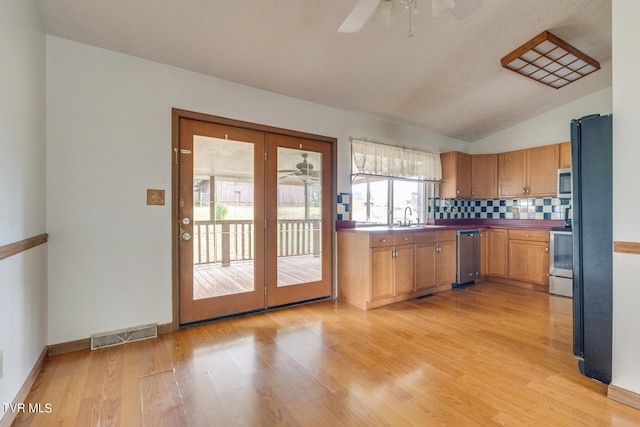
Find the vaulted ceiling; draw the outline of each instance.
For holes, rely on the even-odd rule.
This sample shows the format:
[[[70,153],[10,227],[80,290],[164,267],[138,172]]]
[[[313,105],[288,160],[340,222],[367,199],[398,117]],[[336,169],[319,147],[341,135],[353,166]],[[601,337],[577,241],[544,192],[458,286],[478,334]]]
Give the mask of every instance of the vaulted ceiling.
[[[481,7],[460,21],[448,13],[432,18],[430,0],[418,0],[418,9],[409,22],[409,12],[394,0],[392,26],[370,21],[356,34],[344,34],[337,31],[358,0],[108,0],[37,0],[43,24],[48,34],[182,68],[277,93],[349,111],[364,113],[386,120],[414,126],[454,138],[472,142],[611,85],[611,0],[484,0]],[[501,67],[500,59],[545,29],[599,61],[602,69],[560,89],[553,89]],[[408,38],[410,23],[413,36]]]

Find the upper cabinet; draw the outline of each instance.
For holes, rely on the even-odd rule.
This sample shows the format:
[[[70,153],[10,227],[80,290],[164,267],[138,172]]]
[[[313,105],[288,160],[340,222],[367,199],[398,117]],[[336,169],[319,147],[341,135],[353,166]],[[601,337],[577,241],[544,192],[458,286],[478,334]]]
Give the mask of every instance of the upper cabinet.
[[[559,164],[559,144],[540,147],[498,154],[498,197],[534,197],[555,196],[557,192],[557,171]]]
[[[560,161],[559,164],[559,168],[571,168],[572,163],[571,160],[571,142],[565,142],[560,144],[559,145],[559,157]]]
[[[570,142],[560,144],[556,144],[496,154],[481,154],[471,155],[459,152],[453,152],[441,153],[443,181],[440,185],[440,198],[477,198],[481,199],[502,198],[545,197],[557,195],[557,168],[562,167],[570,167]]]
[[[497,191],[497,154],[478,154],[476,155],[472,155],[471,164],[471,196],[475,198],[496,198],[498,194]]]
[[[468,154],[459,152],[448,152],[440,154],[442,166],[443,181],[440,185],[440,198],[471,198],[471,176],[472,156]]]
[[[527,170],[528,176],[527,197],[536,197],[553,196],[557,195],[557,171],[559,163],[559,144],[545,146],[528,149],[528,159]]]
[[[498,197],[504,198],[507,197],[526,197],[526,191],[527,175],[526,171],[527,159],[527,154],[526,150],[515,151],[498,154]]]

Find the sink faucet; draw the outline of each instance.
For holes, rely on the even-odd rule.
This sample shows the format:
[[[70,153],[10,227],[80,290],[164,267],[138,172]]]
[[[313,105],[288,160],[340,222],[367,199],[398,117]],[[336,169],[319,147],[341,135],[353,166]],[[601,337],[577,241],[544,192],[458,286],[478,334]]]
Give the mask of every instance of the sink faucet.
[[[408,225],[409,223],[407,221],[407,210],[409,210],[409,215],[412,215],[412,211],[410,207],[411,206],[407,206],[404,211],[404,225]]]

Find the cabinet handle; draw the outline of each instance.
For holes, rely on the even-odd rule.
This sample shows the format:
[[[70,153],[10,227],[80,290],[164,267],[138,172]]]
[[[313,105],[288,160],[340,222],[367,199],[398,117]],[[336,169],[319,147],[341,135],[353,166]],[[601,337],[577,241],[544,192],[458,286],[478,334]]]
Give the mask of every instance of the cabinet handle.
[[[388,240],[386,239],[379,239],[378,241],[382,243],[384,243]]]
[[[405,237],[401,240],[406,241],[410,240],[409,239],[408,237]]]
[[[528,234],[526,234],[523,236],[527,238],[532,237],[532,235]]]
[[[548,244],[545,248],[545,250],[548,254],[549,250],[549,248]]]
[[[526,187],[523,187],[523,194],[526,194]]]

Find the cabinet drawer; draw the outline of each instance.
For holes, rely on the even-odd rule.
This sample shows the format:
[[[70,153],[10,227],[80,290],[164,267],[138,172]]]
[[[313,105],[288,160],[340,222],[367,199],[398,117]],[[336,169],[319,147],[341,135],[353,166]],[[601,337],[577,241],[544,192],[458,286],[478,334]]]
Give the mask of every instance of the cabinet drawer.
[[[374,247],[393,246],[394,244],[394,237],[393,233],[383,233],[379,234],[370,234],[370,247]]]
[[[438,240],[439,242],[448,241],[456,241],[456,231],[454,230],[449,230],[445,231],[438,231]]]
[[[509,240],[519,240],[532,241],[549,242],[549,231],[542,230],[510,229],[509,232]]]
[[[436,232],[427,231],[423,231],[421,232],[416,232],[415,235],[415,243],[434,243],[438,241],[438,233]]]
[[[412,244],[415,242],[415,232],[404,232],[402,233],[398,233],[394,234],[394,243],[397,247],[397,245]]]

